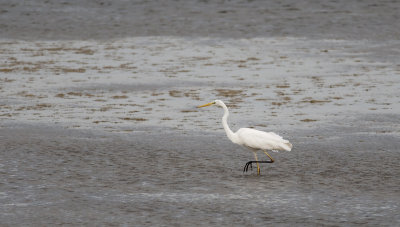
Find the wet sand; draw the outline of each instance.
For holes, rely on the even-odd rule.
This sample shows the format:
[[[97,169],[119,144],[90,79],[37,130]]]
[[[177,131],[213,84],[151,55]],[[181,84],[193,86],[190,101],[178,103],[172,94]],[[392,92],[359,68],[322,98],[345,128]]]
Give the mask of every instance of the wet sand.
[[[281,4],[250,2],[217,3],[188,1],[179,8],[175,2],[157,4],[150,2],[84,3],[80,5],[32,1],[28,4],[6,2],[0,14],[2,31],[0,45],[0,111],[0,224],[5,226],[82,225],[184,225],[321,226],[395,226],[400,224],[399,154],[400,116],[399,58],[398,19],[393,12],[399,7],[396,2],[376,3],[341,2],[309,5],[304,2]],[[290,140],[294,146],[292,152],[271,153],[277,162],[261,166],[261,177],[255,171],[242,173],[244,164],[253,158],[252,153],[231,143],[224,134],[220,120],[223,110],[215,107],[200,109],[195,107],[215,99],[224,100],[231,112],[229,123],[233,130],[249,126],[266,131],[273,131]],[[248,17],[249,12],[259,17]]]

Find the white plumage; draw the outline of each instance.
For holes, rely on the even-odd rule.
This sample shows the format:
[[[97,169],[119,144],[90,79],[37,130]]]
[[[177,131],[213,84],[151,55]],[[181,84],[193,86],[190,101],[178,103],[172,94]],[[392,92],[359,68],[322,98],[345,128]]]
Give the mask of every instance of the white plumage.
[[[252,163],[257,163],[258,174],[260,174],[259,163],[271,163],[275,160],[265,151],[269,150],[280,151],[280,150],[291,151],[292,145],[289,141],[284,139],[280,136],[272,132],[265,132],[249,128],[241,128],[235,133],[230,129],[227,123],[227,119],[229,115],[228,109],[224,103],[220,100],[215,100],[215,101],[199,106],[199,108],[209,106],[214,104],[220,106],[224,109],[224,114],[222,118],[222,122],[223,126],[228,138],[234,143],[250,148],[254,153],[256,161],[251,161],[247,163],[244,168],[244,171],[247,171],[249,166],[252,166]],[[270,159],[270,161],[258,161],[257,154],[257,150],[262,150]]]
[[[273,132],[266,132],[253,129],[249,128],[241,128],[235,133],[239,138],[239,143],[237,144],[243,145],[247,147],[255,149],[268,150],[280,150],[291,151],[292,145],[288,140],[284,140],[281,136],[278,135]]]

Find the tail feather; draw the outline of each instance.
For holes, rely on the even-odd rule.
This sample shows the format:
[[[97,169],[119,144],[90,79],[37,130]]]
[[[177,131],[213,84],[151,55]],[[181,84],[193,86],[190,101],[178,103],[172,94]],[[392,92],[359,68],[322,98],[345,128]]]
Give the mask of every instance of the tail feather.
[[[291,151],[293,146],[289,141],[285,141],[284,146],[285,144],[284,149],[287,151]]]

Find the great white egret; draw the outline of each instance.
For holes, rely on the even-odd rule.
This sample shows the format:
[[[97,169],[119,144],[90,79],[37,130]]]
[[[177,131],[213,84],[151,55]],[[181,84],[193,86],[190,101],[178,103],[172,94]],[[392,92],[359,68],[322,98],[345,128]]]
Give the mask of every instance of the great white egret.
[[[222,118],[222,123],[227,136],[233,143],[241,145],[246,147],[250,149],[254,152],[254,156],[257,161],[251,161],[247,162],[245,166],[243,171],[247,172],[250,165],[252,170],[252,163],[257,163],[257,174],[260,175],[260,170],[259,163],[273,163],[274,159],[267,153],[267,150],[280,150],[291,151],[292,145],[288,140],[284,140],[281,136],[278,135],[273,132],[266,132],[253,129],[249,128],[241,128],[235,133],[230,129],[227,123],[227,119],[229,115],[228,107],[220,100],[217,100],[197,107],[199,108],[214,105],[218,105],[224,109],[224,114]],[[270,159],[270,161],[258,161],[257,151],[262,150]]]

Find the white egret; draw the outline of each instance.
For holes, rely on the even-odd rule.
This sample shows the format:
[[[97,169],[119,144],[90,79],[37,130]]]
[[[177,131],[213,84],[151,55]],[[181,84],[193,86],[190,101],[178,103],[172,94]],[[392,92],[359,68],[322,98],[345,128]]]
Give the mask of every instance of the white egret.
[[[280,150],[291,151],[292,145],[288,140],[284,140],[281,136],[278,135],[273,132],[266,132],[253,129],[249,128],[241,128],[235,133],[230,129],[227,123],[227,119],[229,115],[228,107],[220,100],[216,100],[214,101],[197,107],[199,108],[209,106],[214,104],[220,106],[224,109],[224,114],[222,118],[222,123],[227,136],[233,143],[241,145],[246,147],[250,149],[254,152],[254,156],[257,161],[251,161],[247,162],[245,166],[243,171],[247,172],[250,165],[252,170],[252,163],[257,163],[257,174],[260,175],[260,170],[259,163],[273,163],[274,159],[267,153],[267,150]],[[258,161],[257,151],[262,150],[270,159],[270,161]]]

